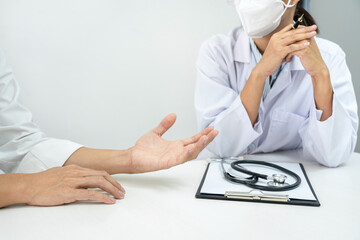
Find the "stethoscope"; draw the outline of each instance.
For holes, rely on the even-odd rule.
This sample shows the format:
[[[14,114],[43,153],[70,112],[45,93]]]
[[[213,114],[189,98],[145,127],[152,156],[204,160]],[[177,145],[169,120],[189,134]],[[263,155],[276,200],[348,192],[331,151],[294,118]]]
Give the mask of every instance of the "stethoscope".
[[[238,160],[234,161],[235,158],[223,158],[221,161],[221,167],[225,178],[232,182],[243,184],[251,188],[256,189],[267,191],[285,191],[294,189],[298,187],[301,182],[301,178],[295,173],[285,168],[275,164],[267,162],[254,160]],[[266,175],[251,171],[242,166],[244,164],[249,164],[266,166],[280,171],[285,174],[278,174]],[[249,175],[251,176],[247,178],[240,178],[232,175],[226,171],[224,165],[227,160],[233,160],[230,165],[233,170]],[[291,184],[286,183],[287,175],[291,176],[295,179],[295,183]],[[263,179],[268,180],[267,185],[261,185],[257,184],[259,178]]]

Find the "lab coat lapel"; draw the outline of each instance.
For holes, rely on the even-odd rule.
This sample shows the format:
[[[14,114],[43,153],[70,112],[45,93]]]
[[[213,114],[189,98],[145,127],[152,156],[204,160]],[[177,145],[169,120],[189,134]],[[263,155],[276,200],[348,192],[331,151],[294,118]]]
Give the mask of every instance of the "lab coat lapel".
[[[236,42],[234,46],[233,52],[234,60],[238,62],[246,63],[250,63],[251,57],[250,44],[250,40],[248,36],[246,36],[245,32],[240,29],[238,33],[237,41]]]
[[[294,56],[292,61],[284,66],[283,70],[280,73],[274,85],[270,91],[265,99],[265,102],[268,102],[281,93],[285,88],[289,86],[289,85],[292,81],[292,72],[295,71],[305,71],[305,70],[302,65],[300,59],[296,56]]]
[[[265,103],[270,101],[284,90],[291,82],[291,72],[289,68],[289,64],[286,64],[280,73],[276,81],[271,89],[265,99]]]

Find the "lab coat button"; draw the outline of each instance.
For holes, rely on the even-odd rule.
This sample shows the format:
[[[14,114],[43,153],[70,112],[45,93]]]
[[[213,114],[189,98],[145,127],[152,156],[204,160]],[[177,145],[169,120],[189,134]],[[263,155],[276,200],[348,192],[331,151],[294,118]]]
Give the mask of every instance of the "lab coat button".
[[[257,146],[253,143],[249,145],[249,149],[250,151],[254,151],[256,147]]]

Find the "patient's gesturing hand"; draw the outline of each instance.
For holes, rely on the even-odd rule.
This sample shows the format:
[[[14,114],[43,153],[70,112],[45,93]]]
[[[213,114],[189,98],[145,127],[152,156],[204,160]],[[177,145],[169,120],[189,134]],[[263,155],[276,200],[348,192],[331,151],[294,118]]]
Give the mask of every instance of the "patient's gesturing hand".
[[[198,155],[216,136],[219,133],[211,127],[205,129],[192,137],[186,139],[174,141],[167,141],[161,137],[176,121],[176,114],[170,114],[165,117],[157,127],[144,135],[137,141],[135,146],[131,149],[130,166],[133,173],[137,173],[153,171],[170,168],[170,167],[178,165],[190,160],[195,159]]]

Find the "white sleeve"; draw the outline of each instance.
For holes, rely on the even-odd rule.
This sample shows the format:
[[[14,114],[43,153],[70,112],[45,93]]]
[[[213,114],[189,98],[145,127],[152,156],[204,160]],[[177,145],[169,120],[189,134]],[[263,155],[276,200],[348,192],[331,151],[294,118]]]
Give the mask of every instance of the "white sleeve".
[[[346,64],[344,52],[340,51],[336,58],[332,62],[329,66],[330,75],[333,88],[333,100],[332,107],[333,111],[331,117],[321,123],[320,119],[321,115],[316,109],[314,101],[310,114],[308,121],[302,127],[299,132],[302,139],[304,156],[317,161],[323,165],[330,167],[335,167],[349,159],[355,148],[357,138],[358,122],[357,105],[350,72]]]
[[[56,166],[62,166],[72,153],[82,146],[66,140],[47,138],[43,132],[39,129],[37,125],[32,122],[32,115],[30,111],[20,104],[18,100],[19,92],[19,87],[15,79],[11,69],[7,65],[3,54],[0,50],[0,173],[29,172],[38,172]]]
[[[238,156],[244,153],[249,145],[262,134],[262,128],[259,119],[253,128],[252,124],[246,110],[243,105],[240,98],[240,93],[236,92],[231,86],[226,62],[224,56],[214,50],[214,46],[208,41],[201,47],[197,64],[197,80],[195,94],[195,106],[198,126],[200,130],[213,125],[219,132],[218,136],[208,145],[207,149],[220,157]]]

